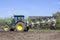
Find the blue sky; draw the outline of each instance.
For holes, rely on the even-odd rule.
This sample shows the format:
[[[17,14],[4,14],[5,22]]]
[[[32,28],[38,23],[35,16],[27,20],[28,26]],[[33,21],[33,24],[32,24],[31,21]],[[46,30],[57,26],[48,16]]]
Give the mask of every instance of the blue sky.
[[[60,1],[58,0],[0,0],[0,18],[3,17],[9,17],[15,15],[13,14],[21,15],[25,15],[26,17],[29,16],[50,16],[54,13],[58,11],[60,11]]]

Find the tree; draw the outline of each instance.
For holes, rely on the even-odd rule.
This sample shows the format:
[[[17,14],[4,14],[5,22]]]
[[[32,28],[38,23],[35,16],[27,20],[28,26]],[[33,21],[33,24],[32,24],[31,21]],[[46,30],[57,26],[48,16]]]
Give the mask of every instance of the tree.
[[[57,12],[53,14],[53,16],[60,17],[60,12]]]

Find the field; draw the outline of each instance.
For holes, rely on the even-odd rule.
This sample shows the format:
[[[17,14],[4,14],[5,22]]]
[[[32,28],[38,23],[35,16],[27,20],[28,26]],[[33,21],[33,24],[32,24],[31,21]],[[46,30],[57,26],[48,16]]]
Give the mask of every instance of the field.
[[[9,32],[0,31],[0,40],[60,40],[60,30],[30,30],[27,32],[11,32],[13,31]]]

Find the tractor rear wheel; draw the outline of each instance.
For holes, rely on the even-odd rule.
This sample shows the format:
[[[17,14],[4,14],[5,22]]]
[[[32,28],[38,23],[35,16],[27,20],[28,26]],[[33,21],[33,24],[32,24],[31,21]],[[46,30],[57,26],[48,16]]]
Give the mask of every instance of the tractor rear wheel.
[[[21,22],[17,22],[15,26],[17,32],[18,31],[24,31],[24,30],[26,27],[25,23]]]
[[[10,31],[10,29],[9,25],[5,24],[4,23],[3,30],[6,31]]]

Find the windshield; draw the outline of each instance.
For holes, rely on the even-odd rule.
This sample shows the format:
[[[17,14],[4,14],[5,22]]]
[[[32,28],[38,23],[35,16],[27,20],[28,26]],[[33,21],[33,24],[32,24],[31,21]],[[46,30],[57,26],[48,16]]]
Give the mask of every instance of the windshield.
[[[15,17],[14,20],[16,21],[20,21],[24,20],[24,17]]]

